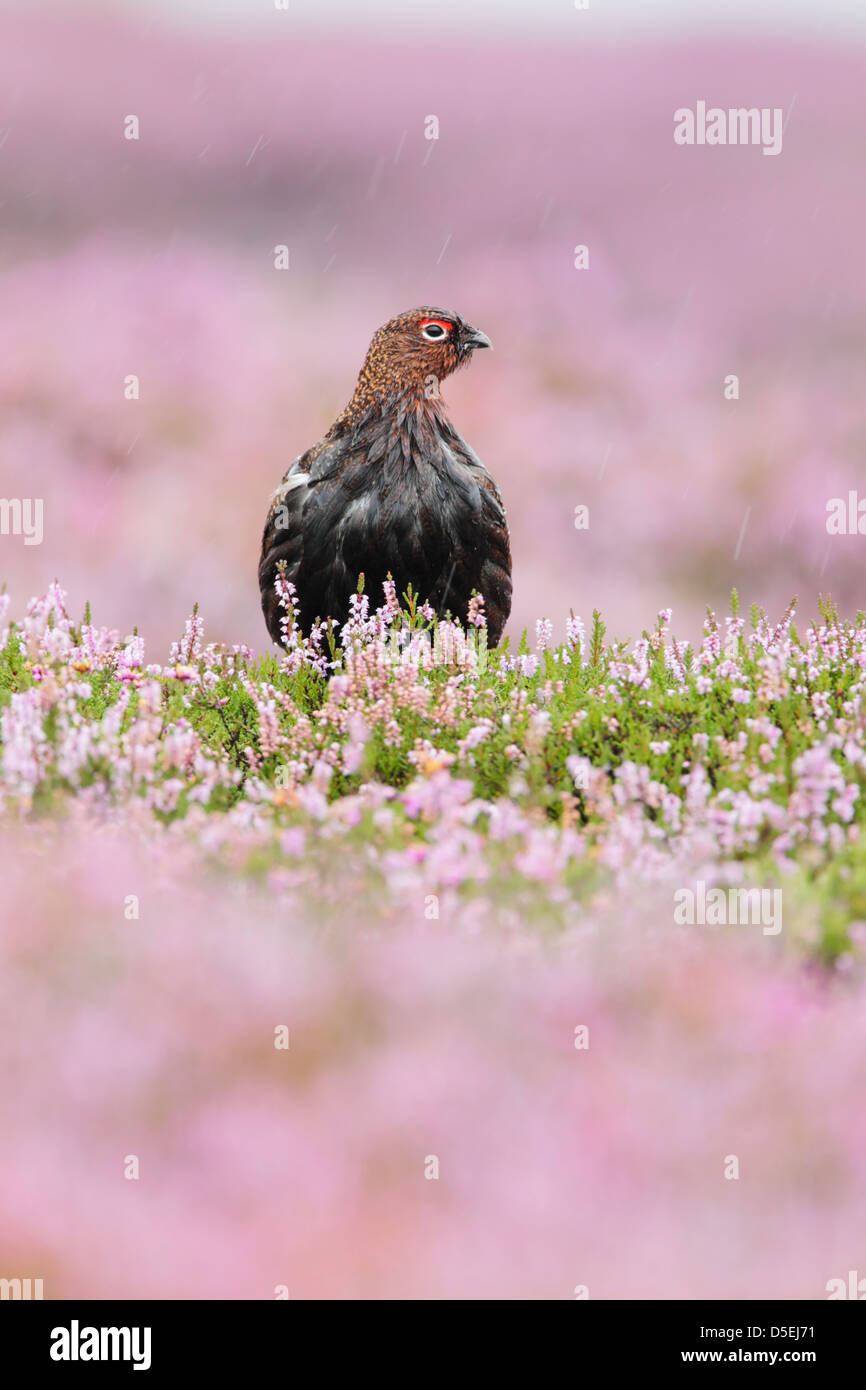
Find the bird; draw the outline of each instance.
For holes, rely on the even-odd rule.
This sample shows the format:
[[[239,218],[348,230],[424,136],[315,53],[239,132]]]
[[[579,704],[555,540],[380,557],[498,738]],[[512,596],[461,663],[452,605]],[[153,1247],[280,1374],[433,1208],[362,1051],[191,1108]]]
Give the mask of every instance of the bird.
[[[457,314],[426,305],[397,315],[374,333],[351,398],[324,436],[291,464],[272,497],[263,532],[258,577],[265,623],[273,642],[283,645],[285,610],[275,586],[279,573],[294,585],[298,629],[307,635],[312,625],[329,620],[345,626],[362,574],[365,595],[382,602],[386,579],[393,580],[398,598],[410,589],[419,604],[428,604],[439,618],[469,619],[469,599],[476,593],[482,596],[489,648],[498,645],[511,609],[512,589],[510,540],[504,505],[495,481],[447,417],[439,385],[453,372],[469,363],[475,350],[492,348],[491,339]]]

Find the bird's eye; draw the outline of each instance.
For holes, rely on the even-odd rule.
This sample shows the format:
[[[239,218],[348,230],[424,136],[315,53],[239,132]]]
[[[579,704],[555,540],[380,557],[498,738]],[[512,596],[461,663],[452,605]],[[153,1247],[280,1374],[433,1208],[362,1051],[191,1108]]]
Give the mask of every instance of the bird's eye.
[[[444,325],[437,323],[430,323],[422,326],[422,334],[427,340],[434,341],[440,340],[445,337],[447,331]]]

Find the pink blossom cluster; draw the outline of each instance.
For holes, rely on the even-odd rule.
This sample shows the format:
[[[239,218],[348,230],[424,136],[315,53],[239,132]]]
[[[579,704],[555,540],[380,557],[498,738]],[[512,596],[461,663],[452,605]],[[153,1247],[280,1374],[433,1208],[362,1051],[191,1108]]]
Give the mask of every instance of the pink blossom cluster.
[[[345,883],[329,921],[287,908],[272,884],[205,875],[189,844],[144,842],[132,823],[99,827],[75,804],[63,825],[8,831],[0,848],[4,924],[0,939],[0,1074],[0,1274],[44,1277],[46,1298],[543,1298],[825,1298],[828,1281],[860,1266],[866,1205],[866,1017],[862,980],[814,978],[741,936],[719,940],[673,928],[664,898],[626,891],[556,937],[497,921],[492,901],[442,902],[434,919],[421,900],[394,916],[383,899],[369,912]],[[441,781],[418,790],[417,815],[440,813]],[[534,829],[520,852],[535,862],[555,851]]]
[[[9,631],[29,680],[11,693],[0,715],[0,803],[8,818],[33,816],[71,799],[95,821],[127,820],[153,840],[190,841],[207,860],[242,871],[255,862],[277,894],[335,902],[351,881],[363,895],[389,897],[396,910],[435,894],[452,901],[483,891],[500,895],[504,914],[515,922],[541,903],[564,924],[578,921],[593,893],[646,881],[679,881],[697,865],[727,874],[737,862],[763,853],[772,873],[785,876],[857,848],[866,755],[863,709],[866,625],[834,618],[796,632],[792,609],[775,625],[762,617],[748,633],[741,619],[708,617],[698,650],[669,637],[669,609],[634,647],[608,646],[596,677],[575,619],[566,642],[554,650],[547,625],[540,623],[535,651],[517,658],[485,651],[482,628],[442,622],[432,635],[422,615],[409,623],[390,592],[377,610],[359,595],[344,631],[302,636],[293,619],[287,622],[287,650],[274,666],[258,663],[250,650],[205,643],[202,617],[195,612],[164,665],[147,663],[143,640],[70,620],[63,591],[55,583]],[[641,757],[613,755],[617,743],[636,721],[662,720],[664,738],[639,730]],[[588,677],[585,692],[564,717],[563,690],[575,671]],[[594,721],[607,744],[592,757],[580,747]],[[559,757],[568,789],[554,789],[544,768]],[[303,672],[320,683],[320,697],[311,704]],[[687,738],[675,751],[675,731],[687,716]],[[801,752],[788,753],[795,714]],[[730,710],[717,727],[708,722],[712,709]],[[298,602],[289,585],[284,595],[288,615]],[[697,710],[677,713],[698,693]],[[95,691],[111,691],[97,708]]]

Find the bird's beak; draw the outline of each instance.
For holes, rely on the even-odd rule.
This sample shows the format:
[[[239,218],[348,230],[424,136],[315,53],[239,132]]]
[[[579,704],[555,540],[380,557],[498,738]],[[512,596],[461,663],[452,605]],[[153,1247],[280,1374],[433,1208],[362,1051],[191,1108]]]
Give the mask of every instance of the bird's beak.
[[[484,333],[473,328],[469,328],[463,337],[463,341],[464,347],[468,350],[473,350],[477,348],[488,348],[492,349],[492,343],[488,336]]]

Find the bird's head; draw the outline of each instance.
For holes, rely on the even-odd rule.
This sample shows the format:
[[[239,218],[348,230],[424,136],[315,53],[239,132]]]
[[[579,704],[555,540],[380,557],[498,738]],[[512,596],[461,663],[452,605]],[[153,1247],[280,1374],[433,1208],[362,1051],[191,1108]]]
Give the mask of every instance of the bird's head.
[[[373,337],[359,379],[357,393],[368,403],[411,397],[434,399],[438,396],[439,384],[459,367],[468,363],[475,349],[492,347],[490,339],[456,314],[436,307],[426,306],[403,313],[382,326]]]

